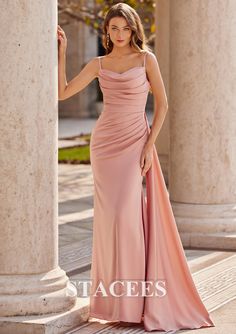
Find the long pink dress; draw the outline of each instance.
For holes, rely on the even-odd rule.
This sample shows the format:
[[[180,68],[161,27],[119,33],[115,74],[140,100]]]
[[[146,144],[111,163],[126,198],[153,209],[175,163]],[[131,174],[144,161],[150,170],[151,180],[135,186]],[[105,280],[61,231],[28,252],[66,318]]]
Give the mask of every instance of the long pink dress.
[[[94,208],[92,261],[91,274],[92,288],[90,296],[90,317],[112,321],[122,321],[139,323],[143,320],[144,327],[146,331],[159,330],[168,331],[182,329],[190,329],[215,326],[212,321],[197,291],[190,272],[177,228],[155,146],[153,144],[153,164],[146,174],[146,195],[143,188],[140,161],[141,153],[150,131],[145,111],[146,102],[150,87],[146,74],[145,60],[147,52],[145,52],[143,66],[136,66],[122,73],[119,73],[103,68],[99,57],[100,70],[98,79],[103,95],[104,107],[93,129],[90,144],[90,154],[94,183]],[[166,293],[146,297],[141,294],[141,285],[135,285],[136,289],[131,296],[125,295],[118,298],[108,291],[111,283],[118,280],[125,281],[164,281]],[[95,291],[101,281],[107,295],[103,291],[94,296]],[[120,285],[116,284],[115,293],[123,292]],[[138,292],[140,296],[132,296]],[[147,294],[155,290],[149,290]]]

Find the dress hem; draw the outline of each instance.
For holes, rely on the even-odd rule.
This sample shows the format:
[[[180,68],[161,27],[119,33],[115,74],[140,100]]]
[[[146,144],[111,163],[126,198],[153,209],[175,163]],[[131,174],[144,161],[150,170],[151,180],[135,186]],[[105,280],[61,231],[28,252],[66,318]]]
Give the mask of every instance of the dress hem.
[[[115,318],[108,318],[110,317],[105,318],[103,315],[92,313],[91,314],[90,312],[89,317],[96,318],[101,320],[118,322],[120,321],[132,323],[140,323],[140,325],[143,321],[143,316],[141,319],[133,321],[134,320],[130,321],[132,320],[126,318],[122,318],[120,317],[119,319]]]
[[[190,326],[186,327],[182,326],[177,328],[166,329],[162,328],[157,328],[155,327],[151,329],[144,326],[145,331],[151,332],[154,331],[164,331],[166,333],[176,333],[176,331],[183,330],[190,330],[204,328],[212,327],[216,327],[215,324],[200,324],[202,325],[197,325],[192,327]]]

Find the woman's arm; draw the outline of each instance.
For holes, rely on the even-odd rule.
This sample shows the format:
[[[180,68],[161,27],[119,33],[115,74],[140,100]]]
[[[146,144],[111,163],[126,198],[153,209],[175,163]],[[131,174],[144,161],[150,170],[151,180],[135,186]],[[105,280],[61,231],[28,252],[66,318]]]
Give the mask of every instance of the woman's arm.
[[[149,81],[151,85],[152,91],[155,101],[155,107],[153,120],[150,133],[146,144],[151,147],[155,142],[164,121],[166,113],[168,110],[168,103],[165,89],[158,62],[156,56],[151,52],[149,52],[146,57],[147,57],[146,66]]]
[[[64,32],[60,26],[58,26],[58,38],[60,42],[59,46],[58,55],[58,96],[59,100],[64,100],[74,95],[86,87],[93,79],[97,77],[98,68],[98,64],[97,57],[92,58],[85,66],[80,72],[77,76],[75,76],[68,84],[66,77],[66,50],[67,42],[66,37]]]
[[[96,58],[94,58],[87,63],[84,68],[80,71],[78,75],[73,78],[73,79],[67,83],[65,71],[66,56],[61,55],[59,58],[59,100],[64,100],[74,95],[85,88],[91,81],[97,77],[97,68],[98,66]]]
[[[154,145],[165,118],[165,116],[168,110],[168,103],[167,99],[164,85],[156,56],[152,52],[148,52],[146,62],[146,66],[147,74],[155,101],[155,107],[154,116],[150,132],[147,140],[142,151],[141,158],[140,157],[141,173],[143,177],[151,166],[153,157],[153,145]]]

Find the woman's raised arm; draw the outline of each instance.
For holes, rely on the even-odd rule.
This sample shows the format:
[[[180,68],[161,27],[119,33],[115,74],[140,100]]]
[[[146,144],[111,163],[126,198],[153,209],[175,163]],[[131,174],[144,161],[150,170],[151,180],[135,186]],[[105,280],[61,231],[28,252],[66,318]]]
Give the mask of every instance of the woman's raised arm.
[[[98,69],[98,62],[97,57],[92,58],[84,67],[77,76],[75,76],[68,84],[66,77],[66,53],[67,41],[65,33],[62,28],[58,24],[58,29],[57,31],[59,43],[58,52],[58,96],[59,100],[64,100],[74,95],[86,87],[91,81],[97,77]]]

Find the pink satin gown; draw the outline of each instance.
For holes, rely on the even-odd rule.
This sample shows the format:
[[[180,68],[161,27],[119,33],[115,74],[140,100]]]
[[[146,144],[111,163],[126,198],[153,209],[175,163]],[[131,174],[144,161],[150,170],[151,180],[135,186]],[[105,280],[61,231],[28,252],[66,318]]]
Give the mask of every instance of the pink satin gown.
[[[136,66],[122,73],[117,73],[102,67],[101,57],[99,57],[100,70],[98,79],[103,95],[104,107],[93,129],[90,144],[90,154],[94,183],[94,205],[93,242],[91,276],[92,286],[90,297],[90,317],[112,321],[122,321],[138,323],[143,320],[145,331],[160,330],[165,331],[215,326],[212,321],[199,295],[192,278],[187,262],[170,203],[169,196],[161,169],[155,145],[153,145],[153,164],[146,174],[146,196],[143,188],[140,161],[141,153],[150,131],[145,111],[146,102],[150,87],[149,82],[146,77],[145,52],[142,66]],[[136,280],[148,281],[165,280],[166,296],[141,296],[140,288],[134,292],[140,296],[128,296],[116,297],[109,293],[109,287],[111,283],[118,280]],[[106,288],[107,297],[101,294],[93,295],[100,281]]]

